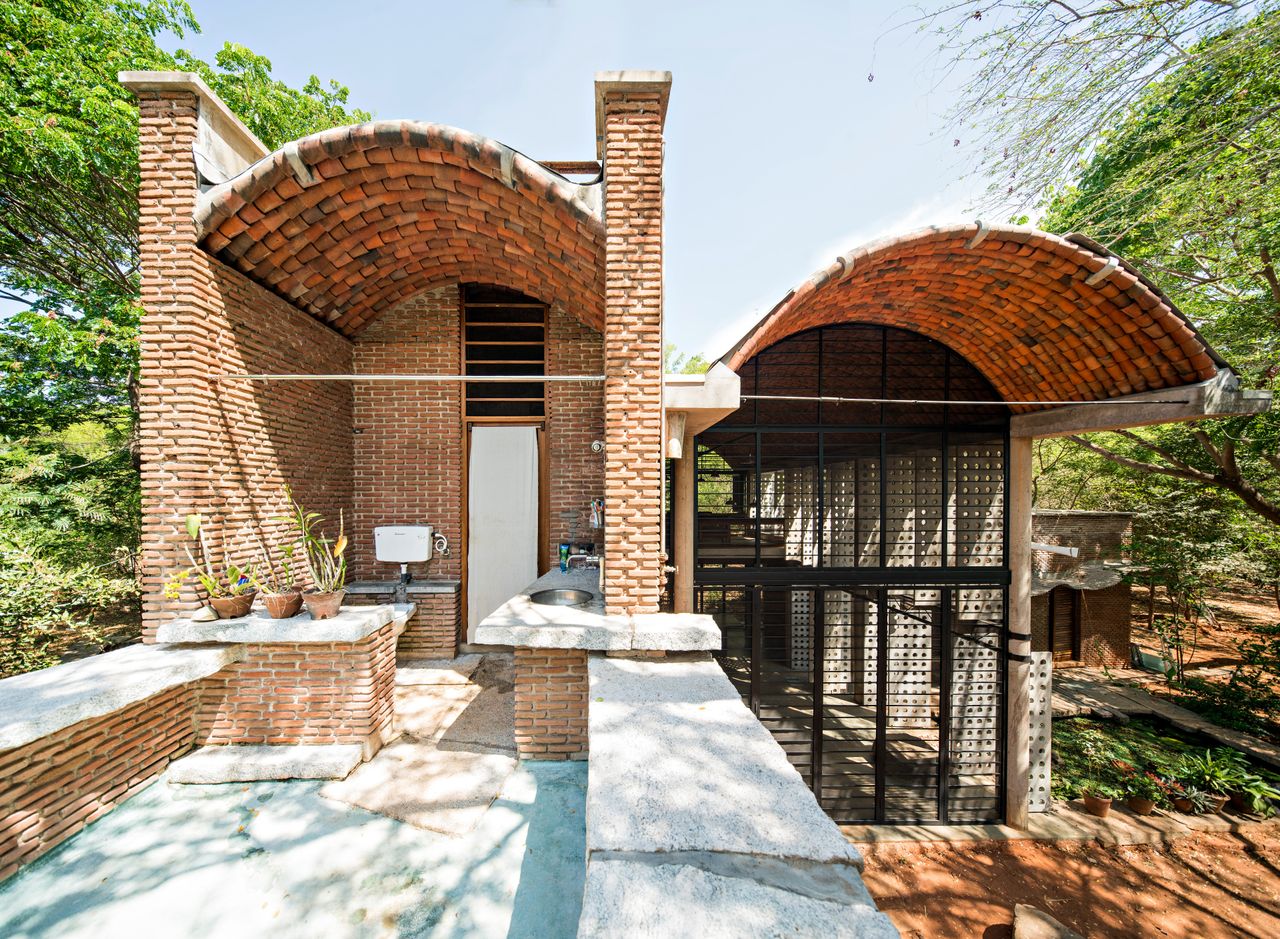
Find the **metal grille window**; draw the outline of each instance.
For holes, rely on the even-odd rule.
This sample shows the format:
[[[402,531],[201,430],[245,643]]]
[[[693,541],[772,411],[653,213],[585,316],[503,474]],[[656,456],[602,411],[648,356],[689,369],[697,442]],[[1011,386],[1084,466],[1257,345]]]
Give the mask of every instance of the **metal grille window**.
[[[766,349],[743,367],[744,408],[697,439],[696,596],[699,610],[714,615],[726,636],[721,663],[763,724],[772,732],[829,813],[842,822],[973,822],[997,820],[1002,815],[1006,562],[1007,410],[985,378],[942,344],[905,331],[860,325],[824,327],[803,332]],[[793,400],[819,397],[952,399],[990,404],[927,405]]]
[[[547,307],[534,299],[506,289],[479,285],[467,285],[463,287],[464,369],[467,376],[546,376],[545,344]],[[477,421],[543,417],[545,413],[544,382],[500,382],[467,382],[465,386],[466,418]]]

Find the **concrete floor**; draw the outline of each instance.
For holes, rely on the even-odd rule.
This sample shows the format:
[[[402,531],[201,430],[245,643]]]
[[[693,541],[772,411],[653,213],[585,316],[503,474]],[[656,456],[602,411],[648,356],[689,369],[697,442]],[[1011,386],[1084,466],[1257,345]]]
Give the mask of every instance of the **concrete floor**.
[[[360,772],[375,773],[406,750],[420,758],[388,786],[390,799],[402,804],[405,791],[421,801],[410,814],[371,812],[318,780],[188,787],[160,781],[0,885],[0,937],[7,939],[136,939],[149,936],[248,939],[352,939],[368,937],[498,937],[551,939],[576,936],[584,877],[586,763],[510,763],[487,794],[465,800],[460,809],[456,792],[436,793],[439,783],[423,772],[454,774],[455,767],[440,760],[504,760],[509,724],[503,700],[509,690],[501,669],[496,680],[475,680],[463,700],[452,700],[444,687],[411,685],[398,693],[407,716],[404,738]],[[388,811],[361,791],[354,800]]]

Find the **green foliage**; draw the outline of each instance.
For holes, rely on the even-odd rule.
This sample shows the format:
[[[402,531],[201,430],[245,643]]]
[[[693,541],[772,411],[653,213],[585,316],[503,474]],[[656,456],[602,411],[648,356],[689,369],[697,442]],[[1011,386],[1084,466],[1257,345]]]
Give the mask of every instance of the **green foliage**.
[[[1135,771],[1152,772],[1161,778],[1175,777],[1184,758],[1196,752],[1199,745],[1186,740],[1167,728],[1146,720],[1134,719],[1124,725],[1085,718],[1073,718],[1053,721],[1053,775],[1051,789],[1054,798],[1068,800],[1079,797],[1086,790],[1095,791],[1101,786],[1120,793]]]
[[[1165,800],[1165,790],[1157,779],[1144,772],[1137,772],[1128,776],[1124,785],[1125,796],[1129,798],[1142,799],[1148,799],[1159,803]]]
[[[304,564],[312,581],[314,591],[318,593],[328,593],[344,589],[347,563],[344,553],[348,543],[341,511],[339,533],[336,539],[331,541],[321,527],[324,518],[318,513],[307,510],[295,500],[290,490],[286,487],[286,494],[290,502],[291,513],[286,520],[292,523],[298,535]]]
[[[188,546],[183,546],[191,566],[176,572],[166,585],[165,592],[170,599],[178,599],[182,586],[187,580],[194,579],[199,583],[207,598],[214,599],[240,596],[258,589],[259,585],[254,565],[242,565],[224,557],[223,564],[216,563],[207,541],[202,518],[199,514],[187,514],[185,521],[185,529],[188,536],[196,545],[195,552]]]
[[[1219,725],[1274,739],[1280,739],[1280,723],[1276,720],[1280,712],[1280,623],[1261,630],[1254,638],[1241,639],[1237,644],[1238,661],[1226,678],[1207,679],[1196,676],[1187,676],[1173,686],[1179,703]]]
[[[699,374],[707,372],[713,363],[709,361],[700,353],[690,355],[682,354],[674,343],[666,343],[663,350],[664,366],[664,373],[671,374]]]
[[[32,577],[49,588],[29,595],[51,597],[71,591],[83,600],[98,590],[84,572],[92,569],[107,581],[130,576],[138,542],[140,501],[135,441],[138,307],[137,189],[139,181],[136,103],[116,79],[120,70],[179,69],[197,72],[269,147],[328,127],[368,120],[368,112],[347,108],[347,88],[312,77],[300,91],[272,78],[269,60],[228,42],[210,65],[183,51],[171,55],[156,45],[158,35],[198,32],[191,8],[180,0],[0,0],[0,297],[24,303],[26,309],[0,322],[0,540],[12,541],[43,566]],[[79,603],[33,601],[24,627],[21,608],[13,605],[0,647],[58,649],[71,643],[20,638],[61,627],[91,638],[95,614]],[[4,577],[21,577],[7,566],[18,554],[0,556]],[[116,593],[103,589],[97,592],[114,612]]]
[[[134,578],[113,564],[72,566],[14,540],[0,539],[0,678],[57,664],[66,654],[99,651],[116,637],[127,639],[134,634],[128,625],[138,618],[138,590]]]
[[[1243,756],[1236,751],[1226,749],[1205,750],[1203,755],[1191,754],[1185,757],[1177,773],[1178,781],[1206,792],[1222,795],[1230,793],[1243,783],[1248,773],[1248,766]]]

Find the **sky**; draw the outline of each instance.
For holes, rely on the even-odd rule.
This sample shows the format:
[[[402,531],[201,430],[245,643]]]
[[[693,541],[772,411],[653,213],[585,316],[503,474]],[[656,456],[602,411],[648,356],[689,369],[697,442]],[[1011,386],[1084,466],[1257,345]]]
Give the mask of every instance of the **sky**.
[[[539,160],[594,159],[593,75],[601,69],[663,69],[674,73],[666,131],[665,200],[665,337],[685,352],[718,356],[792,288],[849,248],[887,234],[975,217],[967,209],[983,184],[968,177],[944,118],[955,87],[938,87],[936,39],[903,24],[913,15],[904,4],[850,0],[623,2],[612,0],[368,0],[354,5],[350,0],[190,0],[203,33],[160,40],[167,49],[185,48],[210,61],[225,41],[237,42],[272,60],[274,76],[299,87],[313,74],[348,85],[351,103],[385,119],[408,118],[452,124],[496,139]]]

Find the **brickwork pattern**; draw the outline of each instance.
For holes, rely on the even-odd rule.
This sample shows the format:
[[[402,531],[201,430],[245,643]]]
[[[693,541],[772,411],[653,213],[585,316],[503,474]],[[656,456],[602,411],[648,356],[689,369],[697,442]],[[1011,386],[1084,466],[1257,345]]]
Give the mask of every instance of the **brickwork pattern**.
[[[663,98],[658,91],[607,94],[604,99],[605,247],[605,399],[606,455],[605,465],[606,533],[605,598],[608,613],[643,613],[659,609],[663,564],[662,327],[662,220]]]
[[[297,141],[297,154],[318,182],[303,188],[281,150],[267,157],[257,167],[216,191],[197,221],[207,250],[308,312],[351,336],[387,309],[429,287],[446,282],[497,283],[561,305],[598,330],[603,326],[602,227],[585,190],[497,142],[457,128],[413,121],[383,121],[325,131]]]
[[[1085,281],[1106,266],[1108,258],[1053,234],[1010,226],[995,226],[975,247],[966,247],[978,232],[976,224],[933,228],[866,246],[843,256],[789,294],[725,359],[735,370],[755,354],[793,333],[830,323],[863,322],[910,329],[945,343],[981,370],[1006,400],[1096,400],[1210,379],[1219,367],[1210,349],[1174,307],[1122,265],[1093,287]],[[1035,406],[1012,406],[1015,411],[1035,410]]]
[[[456,656],[461,638],[461,609],[459,588],[450,593],[410,594],[410,600],[416,604],[416,609],[398,640],[396,650],[398,661],[426,658],[451,658]],[[351,605],[373,605],[394,602],[394,590],[388,589],[387,594],[349,594],[344,602]]]
[[[1077,601],[1080,605],[1080,664],[1087,666],[1123,666],[1128,664],[1131,629],[1131,587],[1124,582],[1101,590],[1077,592]],[[1031,626],[1033,651],[1050,651],[1049,606],[1049,593],[1032,597]],[[1065,663],[1057,662],[1054,667],[1060,667]]]
[[[352,530],[352,568],[356,578],[381,579],[398,576],[398,566],[375,562],[372,529],[377,525],[430,524],[447,537],[453,549],[451,558],[437,555],[426,565],[410,565],[415,577],[459,578],[462,572],[463,480],[462,384],[455,382],[354,382],[354,506]],[[459,291],[455,284],[424,292],[380,316],[354,343],[354,369],[362,374],[426,374],[455,375],[461,372]]]
[[[1132,539],[1132,515],[1128,513],[1096,512],[1036,512],[1032,516],[1033,542],[1074,547],[1080,551],[1077,558],[1038,550],[1033,554],[1035,570],[1042,573],[1057,573],[1071,570],[1083,563],[1118,560],[1123,557],[1125,547]]]
[[[170,762],[190,750],[195,738],[194,715],[199,683],[171,689],[104,716],[83,721],[19,748],[0,752],[0,881],[140,791],[166,769]]]
[[[176,608],[190,609],[197,597],[192,587],[176,602],[164,599],[162,586],[172,573],[186,565],[184,516],[200,511],[216,554],[247,560],[258,554],[260,542],[272,547],[292,538],[280,518],[286,510],[283,488],[287,482],[304,504],[330,518],[335,530],[340,511],[351,517],[351,388],[342,383],[216,381],[216,376],[235,373],[341,373],[351,370],[350,342],[202,252],[196,245],[193,218],[197,188],[191,151],[196,129],[196,100],[191,94],[140,97],[140,237],[142,322],[140,332],[140,439],[142,470],[142,584],[144,595],[144,639],[151,640],[158,623]]]
[[[389,624],[357,643],[277,644],[246,644],[245,658],[203,681],[198,708],[198,744],[363,744],[368,757],[390,738],[394,704],[395,654],[394,626]]]
[[[515,736],[519,757],[532,760],[577,760],[586,758],[588,750],[588,692],[587,653],[581,650],[535,649],[516,647],[514,654],[514,688]]]
[[[566,541],[595,543],[598,551],[603,551],[603,531],[590,529],[590,499],[604,496],[604,456],[591,450],[591,442],[604,439],[604,396],[602,383],[549,383],[547,390],[547,438],[549,470],[547,557],[555,563],[559,543]],[[554,306],[550,309],[547,350],[548,373],[558,375],[603,374],[603,339],[599,332],[584,325],[561,308]]]

